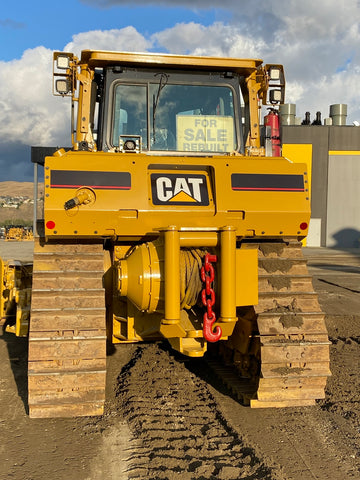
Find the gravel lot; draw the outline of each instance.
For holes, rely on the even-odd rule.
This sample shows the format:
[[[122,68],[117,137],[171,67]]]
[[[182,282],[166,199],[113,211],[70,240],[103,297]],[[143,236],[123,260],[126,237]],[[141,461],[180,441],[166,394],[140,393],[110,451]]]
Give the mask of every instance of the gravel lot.
[[[29,419],[27,412],[27,341],[5,333],[0,336],[0,432],[0,478],[21,480],[70,479],[84,480],[121,479],[218,479],[339,480],[360,478],[360,252],[355,250],[343,252],[326,249],[305,249],[322,308],[325,312],[331,343],[331,377],[328,382],[325,399],[313,407],[299,408],[254,410],[241,406],[210,372],[202,360],[187,360],[171,351],[165,344],[124,345],[114,348],[108,358],[106,414],[102,417],[63,419]],[[0,239],[0,255],[5,259],[32,260],[32,242],[6,242]]]

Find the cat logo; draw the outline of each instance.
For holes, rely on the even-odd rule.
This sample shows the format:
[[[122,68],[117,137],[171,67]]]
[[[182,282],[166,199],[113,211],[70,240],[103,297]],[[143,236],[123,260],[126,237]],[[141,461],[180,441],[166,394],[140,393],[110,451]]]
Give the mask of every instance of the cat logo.
[[[197,174],[168,174],[160,173],[151,175],[152,200],[154,205],[180,205],[209,206],[209,199],[207,185],[207,179],[205,175]]]

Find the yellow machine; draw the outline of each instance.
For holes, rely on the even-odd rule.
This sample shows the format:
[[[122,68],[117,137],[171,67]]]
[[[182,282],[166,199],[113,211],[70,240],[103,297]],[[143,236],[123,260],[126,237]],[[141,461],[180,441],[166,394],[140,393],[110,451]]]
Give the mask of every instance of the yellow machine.
[[[14,241],[33,240],[33,233],[32,228],[28,227],[16,226],[12,226],[5,229],[5,240],[8,241]]]
[[[192,357],[201,357],[208,350],[235,372],[229,385],[243,401],[254,407],[273,407],[309,405],[322,396],[329,371],[329,344],[324,321],[301,250],[301,240],[306,236],[310,217],[307,167],[273,154],[279,146],[276,106],[284,102],[284,75],[282,65],[263,65],[261,60],[124,53],[85,50],[78,59],[72,53],[54,53],[54,93],[72,98],[73,123],[72,150],[58,150],[44,161],[45,191],[44,220],[35,241],[29,347],[29,410],[32,417],[91,415],[102,414],[105,400],[106,344],[167,339],[175,350]],[[261,104],[271,106],[274,123],[261,136]]]
[[[3,261],[0,257],[0,319],[4,330],[9,333],[13,333],[20,337],[24,337],[28,336],[32,277],[32,263],[16,261]]]
[[[23,232],[23,231],[22,227],[9,227],[6,231],[5,240],[8,241],[18,241],[22,240]]]

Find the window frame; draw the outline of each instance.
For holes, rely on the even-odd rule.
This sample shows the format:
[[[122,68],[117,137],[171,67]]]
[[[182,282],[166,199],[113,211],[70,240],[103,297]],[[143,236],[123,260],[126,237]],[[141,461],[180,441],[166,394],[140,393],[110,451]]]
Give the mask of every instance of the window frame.
[[[150,131],[152,127],[151,113],[152,109],[150,95],[150,85],[156,85],[160,75],[165,74],[169,76],[167,84],[172,85],[224,87],[231,88],[233,100],[234,130],[234,140],[237,152],[243,153],[245,148],[244,142],[243,129],[241,118],[241,109],[244,99],[241,84],[242,77],[234,73],[228,74],[225,72],[200,72],[166,69],[140,69],[117,67],[107,68],[106,74],[105,89],[105,105],[103,111],[103,124],[104,128],[102,136],[102,146],[104,151],[118,151],[118,149],[112,142],[113,123],[115,106],[115,94],[117,85],[146,86],[147,118],[147,148],[142,150],[145,153],[151,155],[187,155],[198,156],[228,155],[230,152],[203,151],[199,152],[195,151],[165,150],[151,150],[150,141]]]

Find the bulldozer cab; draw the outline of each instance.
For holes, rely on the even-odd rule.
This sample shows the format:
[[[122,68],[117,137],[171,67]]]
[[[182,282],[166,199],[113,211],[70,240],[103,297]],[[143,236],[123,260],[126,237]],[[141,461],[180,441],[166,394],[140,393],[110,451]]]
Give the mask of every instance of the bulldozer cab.
[[[113,92],[108,101],[108,125],[106,129],[103,148],[125,150],[132,146],[131,140],[139,143],[139,149],[146,151],[200,152],[227,153],[241,148],[241,125],[236,125],[235,118],[239,118],[240,98],[236,94],[233,85],[219,76],[211,81],[209,74],[198,80],[198,84],[194,84],[193,74],[184,74],[152,72],[146,75],[143,71],[144,84],[136,84],[131,72],[125,72],[115,77],[109,73],[108,78],[109,87]]]
[[[265,154],[260,150],[259,119],[260,102],[272,105],[283,102],[285,83],[282,65],[263,65],[261,60],[216,59],[209,57],[186,57],[170,55],[132,54],[109,52],[83,51],[80,60],[71,54],[58,52],[54,53],[54,92],[61,95],[71,95],[73,101],[78,103],[78,117],[73,141],[75,149],[113,152],[152,153],[161,155],[162,152],[187,155],[232,154]]]
[[[143,85],[130,85],[119,82],[114,87],[112,116],[110,124],[111,128],[106,135],[106,148],[118,148],[126,151],[126,138],[133,139],[139,139],[141,149],[149,151],[204,152],[229,152],[237,149],[240,143],[237,137],[235,118],[234,92],[230,85],[214,86],[202,83],[198,85],[190,85],[190,78],[184,78],[184,84],[168,84],[173,76],[176,82],[176,75],[168,75],[161,72],[159,83],[150,83]]]

